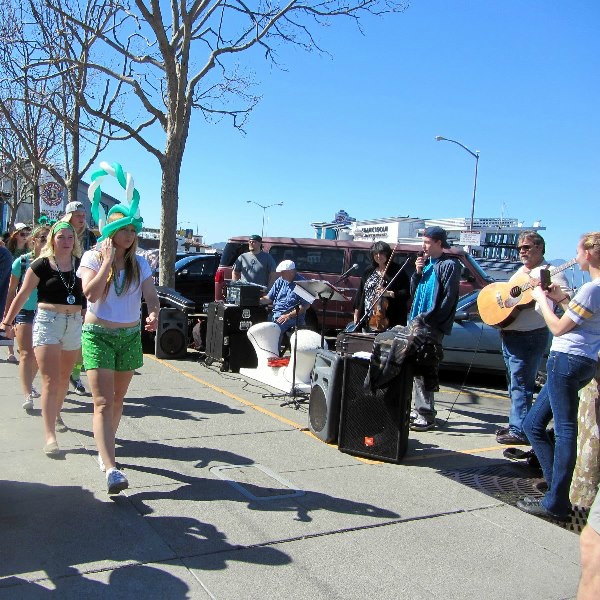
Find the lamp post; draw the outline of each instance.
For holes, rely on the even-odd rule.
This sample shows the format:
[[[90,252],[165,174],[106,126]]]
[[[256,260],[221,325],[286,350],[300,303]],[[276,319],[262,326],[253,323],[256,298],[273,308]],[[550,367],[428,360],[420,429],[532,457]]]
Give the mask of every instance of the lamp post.
[[[446,141],[454,143],[462,148],[475,158],[475,168],[474,183],[472,201],[470,220],[470,231],[473,231],[474,214],[475,206],[477,183],[479,153],[478,149],[474,152],[461,143],[455,140],[450,139],[440,136],[435,136],[436,141]]]
[[[249,200],[245,202],[255,204],[261,208],[263,209],[262,224],[261,233],[261,237],[265,236],[264,235],[264,231],[265,219],[266,210],[274,206],[283,206],[283,202],[276,203],[269,205],[263,205],[257,202]]]

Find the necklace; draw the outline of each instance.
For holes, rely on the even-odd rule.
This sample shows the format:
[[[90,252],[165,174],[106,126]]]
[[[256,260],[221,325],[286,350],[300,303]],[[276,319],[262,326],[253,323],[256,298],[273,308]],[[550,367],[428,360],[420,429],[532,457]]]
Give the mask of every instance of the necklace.
[[[58,262],[54,256],[54,258],[58,274],[63,284],[67,290],[68,296],[67,294],[66,300],[69,305],[75,304],[76,299],[72,292],[74,288],[76,280],[75,271],[72,256],[71,259],[71,276],[69,284],[67,284],[63,275],[59,267]]]
[[[119,273],[118,271],[115,277],[113,277],[113,283],[116,295],[120,297],[123,292],[125,287],[125,273],[123,276],[123,280],[121,284],[118,283],[119,275],[120,271]]]

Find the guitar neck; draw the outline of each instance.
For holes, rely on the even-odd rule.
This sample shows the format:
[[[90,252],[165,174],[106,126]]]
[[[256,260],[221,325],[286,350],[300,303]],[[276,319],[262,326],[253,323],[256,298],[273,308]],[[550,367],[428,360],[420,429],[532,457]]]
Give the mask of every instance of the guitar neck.
[[[551,277],[554,275],[559,273],[576,264],[576,258],[573,259],[559,266],[550,268],[550,273]],[[521,287],[521,291],[526,291],[532,287],[530,282],[528,282]]]

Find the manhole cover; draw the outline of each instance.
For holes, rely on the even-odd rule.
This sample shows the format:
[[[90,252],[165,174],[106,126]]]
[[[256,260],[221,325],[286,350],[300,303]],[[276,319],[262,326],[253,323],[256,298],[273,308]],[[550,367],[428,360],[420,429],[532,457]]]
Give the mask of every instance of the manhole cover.
[[[541,497],[545,494],[539,487],[543,482],[543,478],[536,476],[534,471],[502,464],[480,468],[474,468],[457,471],[441,471],[442,475],[503,502],[515,506],[517,501],[524,496]],[[581,507],[574,507],[571,520],[564,523],[552,522],[579,534],[586,523],[589,510]]]
[[[304,491],[263,465],[257,464],[249,465],[223,465],[210,468],[211,472],[228,483],[238,491],[248,498],[254,501],[266,501],[297,497],[304,495]]]

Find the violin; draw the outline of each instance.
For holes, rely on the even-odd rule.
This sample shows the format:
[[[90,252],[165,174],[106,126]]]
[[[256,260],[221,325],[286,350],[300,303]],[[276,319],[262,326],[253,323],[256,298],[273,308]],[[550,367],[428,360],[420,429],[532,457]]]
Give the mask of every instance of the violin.
[[[389,308],[390,300],[386,297],[383,296],[383,290],[379,295],[372,308],[372,313],[368,322],[370,330],[379,332],[387,330],[389,327],[389,319],[387,313]],[[381,276],[380,283],[380,287],[384,289],[383,282],[399,243],[397,243],[392,252],[385,267],[384,271]]]

